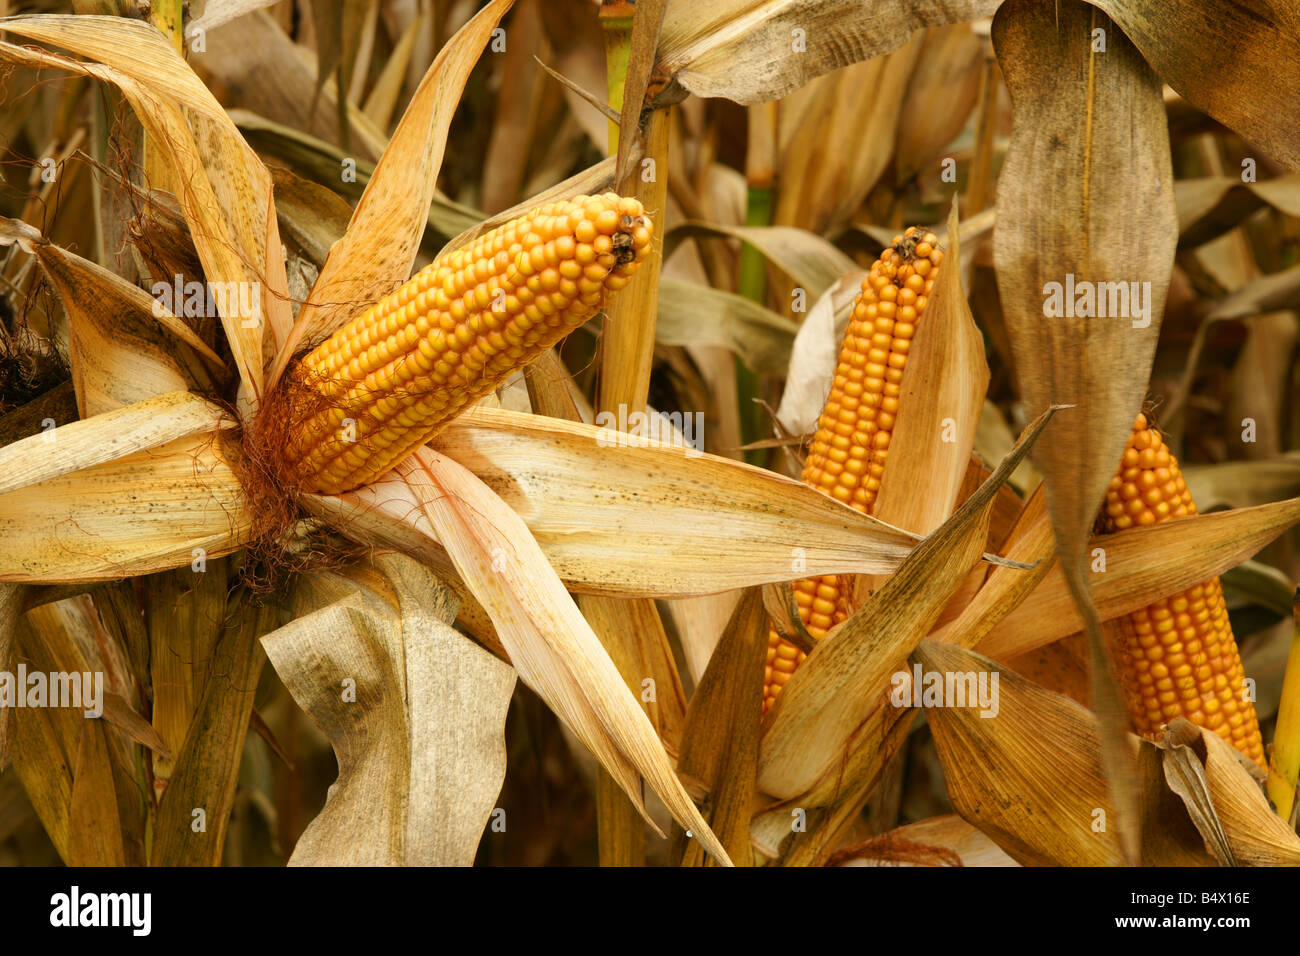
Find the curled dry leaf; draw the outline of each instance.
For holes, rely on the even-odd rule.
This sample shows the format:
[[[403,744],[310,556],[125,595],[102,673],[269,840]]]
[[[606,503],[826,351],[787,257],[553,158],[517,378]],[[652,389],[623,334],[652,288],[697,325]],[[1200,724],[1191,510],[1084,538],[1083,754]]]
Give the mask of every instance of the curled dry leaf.
[[[185,184],[178,197],[209,283],[236,290],[239,308],[227,308],[220,317],[241,378],[245,412],[255,405],[262,394],[262,362],[287,335],[291,318],[278,231],[273,209],[270,175],[213,96],[162,34],[146,22],[118,17],[74,16],[44,16],[9,19],[5,30],[62,48],[97,62],[82,61],[0,43],[0,57],[28,65],[51,66],[115,84],[128,99],[151,140],[167,146],[159,153],[171,166],[177,182]]]
[[[1300,265],[1249,281],[1229,294],[1212,309],[1206,317],[1206,321],[1247,317],[1276,310],[1293,308],[1300,305]]]
[[[262,638],[262,646],[290,693],[331,742],[339,762],[339,775],[322,810],[301,835],[289,865],[470,865],[500,792],[506,767],[504,724],[515,681],[513,670],[451,628],[458,601],[433,575],[406,556],[386,553],[347,575],[326,573],[302,579],[296,597],[297,619]],[[355,687],[353,699],[340,690]]]
[[[790,361],[777,418],[786,430],[797,435],[813,433],[816,429],[821,411],[831,387],[840,343],[855,301],[866,273],[854,266],[839,278],[820,296],[799,327],[791,350]]]
[[[724,97],[745,105],[782,97],[814,78],[840,67],[886,54],[902,46],[914,32],[926,27],[976,20],[993,14],[999,0],[891,0],[869,4],[851,0],[788,0],[777,5],[753,0],[713,0],[709,3],[675,3],[670,6],[661,34],[656,88],[665,88],[659,99],[667,103],[682,98],[682,90],[704,97]]]
[[[1180,233],[1179,247],[1183,249],[1194,248],[1215,238],[1240,224],[1264,205],[1270,205],[1286,216],[1300,217],[1300,174],[1293,174],[1260,182],[1243,182],[1241,177],[1213,177],[1181,180],[1176,183],[1176,196]]]
[[[1259,786],[1259,772],[1230,744],[1211,731],[1204,730],[1179,717],[1171,723],[1166,744],[1166,774],[1176,773],[1180,762],[1190,760],[1201,773],[1184,773],[1191,785],[1179,794],[1188,804],[1192,818],[1210,848],[1225,847],[1231,858],[1219,860],[1227,865],[1300,866],[1300,837],[1272,811]],[[1199,812],[1191,808],[1199,804]]]
[[[720,346],[739,356],[754,372],[778,375],[786,368],[797,329],[796,325],[782,316],[744,297],[703,285],[664,277],[660,280],[656,340],[661,345],[697,346],[702,345]]]
[[[758,249],[769,262],[786,273],[797,286],[804,289],[809,299],[818,299],[838,283],[847,274],[858,273],[860,282],[862,274],[856,263],[831,243],[813,232],[788,226],[737,226],[688,221],[673,227],[664,240],[664,256],[668,259],[682,241],[689,238],[726,237],[742,240]]]
[[[1183,468],[1183,475],[1201,513],[1210,512],[1224,507],[1235,508],[1264,504],[1300,495],[1300,451],[1294,451],[1270,459],[1250,461],[1232,461],[1209,465],[1194,465]]]

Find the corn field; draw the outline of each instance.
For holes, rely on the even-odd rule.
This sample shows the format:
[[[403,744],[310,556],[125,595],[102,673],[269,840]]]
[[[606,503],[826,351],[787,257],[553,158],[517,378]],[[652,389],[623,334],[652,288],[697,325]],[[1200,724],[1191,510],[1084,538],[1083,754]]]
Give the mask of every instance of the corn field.
[[[1286,0],[1169,4],[1148,0],[206,0],[0,0],[0,863],[12,866],[1296,866],[1300,740],[1300,9]]]

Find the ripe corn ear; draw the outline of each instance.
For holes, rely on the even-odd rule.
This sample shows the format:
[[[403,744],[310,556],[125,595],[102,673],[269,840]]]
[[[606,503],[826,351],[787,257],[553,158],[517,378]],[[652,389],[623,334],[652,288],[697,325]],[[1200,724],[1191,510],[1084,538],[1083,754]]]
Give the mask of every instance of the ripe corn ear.
[[[875,260],[856,300],[838,357],[834,379],[802,472],[803,481],[864,514],[871,514],[876,500],[899,407],[902,377],[918,322],[922,319],[943,257],[934,234],[912,226]],[[793,587],[801,618],[810,635],[820,640],[827,631],[850,616],[848,580],[831,575],[797,581]],[[764,712],[775,702],[777,695],[806,655],[774,630],[770,631],[764,694]]]
[[[303,491],[332,494],[351,490],[373,481],[434,436],[460,412],[598,313],[609,297],[624,287],[649,252],[653,228],[639,201],[609,193],[546,204],[479,237],[471,244],[437,259],[388,296],[340,328],[294,367],[295,386],[312,388],[319,398],[296,425],[285,453]]]
[[[1262,767],[1263,747],[1255,708],[1250,700],[1244,700],[1245,674],[1228,616],[1218,577],[1125,616],[1120,622],[1121,639],[1113,650],[1133,728],[1142,736],[1155,740],[1173,718],[1181,716],[1218,734]],[[1108,487],[1101,525],[1109,532],[1196,514],[1196,508],[1178,465],[1159,432],[1141,413],[1136,419],[1118,471]]]

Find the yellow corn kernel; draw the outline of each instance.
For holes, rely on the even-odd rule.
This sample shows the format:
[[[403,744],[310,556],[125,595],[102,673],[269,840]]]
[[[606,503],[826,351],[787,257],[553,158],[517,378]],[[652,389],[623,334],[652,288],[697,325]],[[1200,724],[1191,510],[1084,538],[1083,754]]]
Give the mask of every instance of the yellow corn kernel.
[[[883,251],[861,286],[840,350],[834,378],[802,474],[803,481],[866,515],[873,511],[899,406],[900,385],[916,326],[925,311],[943,257],[934,234],[912,226]],[[796,581],[794,588],[801,618],[809,633],[817,639],[849,616],[849,594],[843,592],[838,575]],[[783,640],[773,628],[770,632],[764,693],[764,712],[768,709],[805,656],[796,646]]]
[[[1255,707],[1242,697],[1246,677],[1227,613],[1220,581],[1216,578],[1127,615],[1120,622],[1121,638],[1114,650],[1121,683],[1133,727],[1140,736],[1156,740],[1170,721],[1179,716],[1218,734],[1263,767],[1263,747]],[[1101,524],[1109,532],[1196,514],[1196,508],[1176,460],[1163,441],[1160,431],[1139,413],[1119,467],[1108,488]]]
[[[649,252],[653,228],[639,201],[608,193],[548,203],[479,237],[469,245],[440,257],[388,296],[342,327],[302,359],[292,372],[297,385],[316,389],[322,400],[295,427],[286,454],[303,490],[334,495],[372,482],[433,437],[458,414],[600,311],[605,301],[625,285]]]

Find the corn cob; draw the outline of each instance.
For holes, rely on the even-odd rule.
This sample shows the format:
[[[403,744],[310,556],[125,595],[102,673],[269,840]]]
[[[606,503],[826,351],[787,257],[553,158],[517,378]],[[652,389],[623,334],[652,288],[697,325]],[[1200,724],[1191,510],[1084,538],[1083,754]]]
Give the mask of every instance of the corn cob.
[[[1120,622],[1121,637],[1113,651],[1132,724],[1141,737],[1158,738],[1169,721],[1180,716],[1217,733],[1262,767],[1263,747],[1254,703],[1243,699],[1244,670],[1227,614],[1221,583],[1218,577],[1125,616]],[[1119,469],[1108,487],[1101,525],[1107,533],[1196,514],[1196,508],[1176,460],[1163,441],[1160,431],[1138,414]]]
[[[935,235],[912,226],[883,251],[861,286],[839,354],[835,374],[802,474],[803,481],[866,515],[873,512],[898,411],[902,377],[915,330],[925,310],[942,258]],[[794,589],[801,619],[812,638],[819,639],[850,615],[848,584],[834,575],[796,581]],[[770,630],[764,693],[764,712],[775,702],[777,695],[806,655],[774,630]]]
[[[295,426],[286,454],[302,490],[330,494],[344,492],[373,481],[434,436],[459,413],[597,313],[608,297],[624,287],[649,251],[653,228],[639,201],[608,193],[546,204],[479,237],[472,244],[435,260],[388,296],[345,325],[303,358],[292,373],[297,383],[313,389],[320,398]]]

